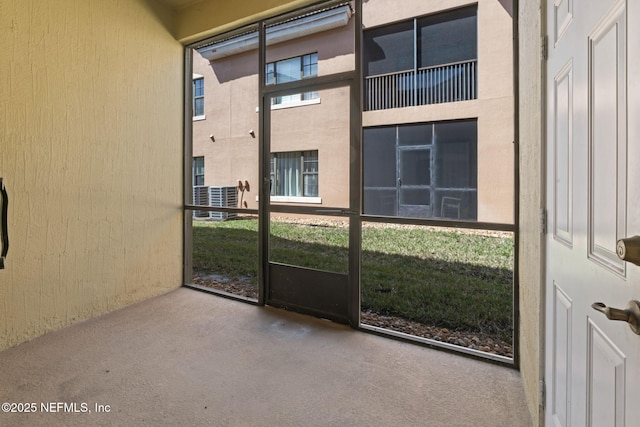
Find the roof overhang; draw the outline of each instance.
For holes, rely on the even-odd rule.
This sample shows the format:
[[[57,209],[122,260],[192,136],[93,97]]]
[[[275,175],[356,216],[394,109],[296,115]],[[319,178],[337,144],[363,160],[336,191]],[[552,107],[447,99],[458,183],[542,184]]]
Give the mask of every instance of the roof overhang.
[[[318,12],[272,26],[267,28],[266,41],[267,46],[341,27],[347,25],[352,15],[351,7],[346,4],[338,7]],[[206,46],[197,50],[203,57],[210,61],[216,60],[258,48],[258,32],[251,32]]]

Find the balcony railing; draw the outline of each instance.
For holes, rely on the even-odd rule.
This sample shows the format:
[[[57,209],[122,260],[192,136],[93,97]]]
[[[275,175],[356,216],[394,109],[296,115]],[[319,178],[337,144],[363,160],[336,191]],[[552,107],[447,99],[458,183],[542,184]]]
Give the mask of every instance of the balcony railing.
[[[477,95],[477,60],[467,61],[418,69],[416,73],[413,70],[366,77],[364,92],[364,106],[366,111],[387,109],[423,105],[462,101],[476,99]]]

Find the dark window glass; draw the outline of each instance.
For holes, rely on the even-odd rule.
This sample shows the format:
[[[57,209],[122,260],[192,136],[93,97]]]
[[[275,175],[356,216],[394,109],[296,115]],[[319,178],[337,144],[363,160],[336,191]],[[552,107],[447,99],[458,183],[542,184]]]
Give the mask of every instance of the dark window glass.
[[[400,126],[398,129],[398,142],[400,146],[430,145],[432,142],[432,131],[433,127],[432,124],[420,124],[418,125],[410,125]]]
[[[370,128],[364,129],[364,144],[363,148],[364,166],[364,187],[391,187],[395,189],[396,185],[396,127],[382,127],[380,128]]]
[[[363,208],[365,214],[408,217],[477,220],[477,120],[464,120],[460,121],[403,125],[363,129]]]
[[[303,78],[317,76],[318,72],[318,57],[316,52],[312,54],[302,56],[303,70]]]
[[[303,196],[308,197],[314,197],[318,195],[318,158],[317,151],[307,151],[303,153]]]
[[[365,31],[363,37],[364,53],[364,71],[367,76],[410,70],[414,69],[414,49],[413,20]]]
[[[438,187],[449,188],[477,188],[477,121],[467,121],[439,123],[435,125],[435,137],[437,144],[436,166]]]
[[[275,76],[275,65],[274,63],[270,63],[266,65],[266,79],[265,84],[267,85],[271,85],[276,83]]]
[[[420,150],[401,150],[400,165],[400,186],[426,186],[431,185],[431,157],[430,150],[418,149]]]
[[[198,78],[193,80],[193,116],[204,116],[204,78]]]
[[[410,188],[408,189],[402,189],[400,195],[400,204],[403,205],[428,206],[431,204],[430,200],[430,196],[431,192],[430,189]],[[407,210],[409,213],[410,211],[408,208]]]
[[[204,186],[204,157],[193,157],[193,186]]]
[[[429,16],[418,20],[418,64],[420,68],[477,59],[477,9],[475,6]]]

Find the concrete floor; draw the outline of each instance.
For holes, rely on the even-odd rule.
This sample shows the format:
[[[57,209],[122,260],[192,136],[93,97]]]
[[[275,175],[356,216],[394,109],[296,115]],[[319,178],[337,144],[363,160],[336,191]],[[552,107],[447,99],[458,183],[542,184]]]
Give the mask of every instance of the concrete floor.
[[[515,370],[361,332],[322,320],[269,308],[262,308],[183,288],[170,293],[44,336],[0,353],[0,402],[36,403],[36,413],[0,413],[0,426],[77,426],[104,425],[133,426],[456,426],[530,426],[520,375]],[[76,404],[76,410],[89,412],[65,412],[64,404]],[[96,412],[96,405],[109,405],[109,412]],[[55,413],[43,411],[41,404],[59,411]]]

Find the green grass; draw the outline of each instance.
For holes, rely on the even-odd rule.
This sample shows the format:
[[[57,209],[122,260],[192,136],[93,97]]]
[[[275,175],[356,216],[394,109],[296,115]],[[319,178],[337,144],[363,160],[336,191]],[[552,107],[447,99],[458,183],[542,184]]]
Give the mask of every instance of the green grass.
[[[193,222],[193,273],[220,274],[232,279],[243,277],[250,278],[253,283],[257,284],[258,234],[258,223],[256,219],[219,222]]]
[[[408,227],[400,228],[367,227],[363,229],[362,244],[362,309],[400,317],[430,325],[457,330],[486,333],[510,342],[513,331],[513,286],[512,282],[513,242],[512,237],[493,237],[449,231],[432,231],[425,228]],[[194,223],[194,271],[221,274],[231,278],[250,277],[256,283],[258,235],[256,219],[237,221]],[[348,229],[339,227],[313,226],[272,222],[271,228],[271,261],[331,271],[347,272]]]
[[[513,239],[459,233],[447,231],[432,231],[425,229],[392,229],[374,228],[363,230],[362,285],[362,307],[382,314],[398,316],[426,324],[457,330],[486,333],[510,342],[513,331],[513,273]]]

